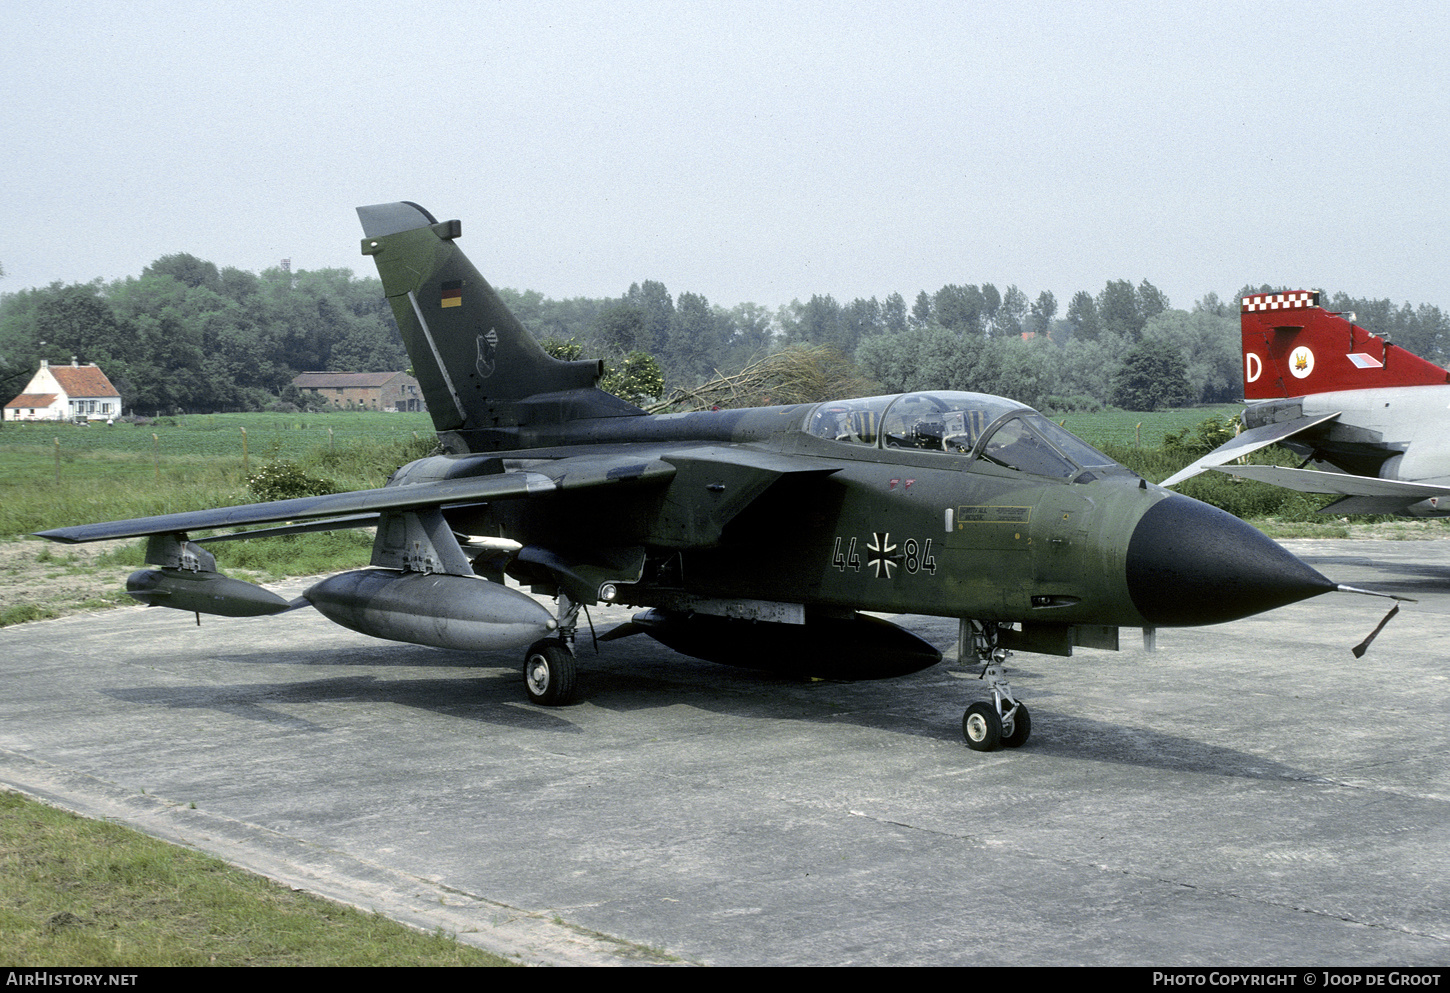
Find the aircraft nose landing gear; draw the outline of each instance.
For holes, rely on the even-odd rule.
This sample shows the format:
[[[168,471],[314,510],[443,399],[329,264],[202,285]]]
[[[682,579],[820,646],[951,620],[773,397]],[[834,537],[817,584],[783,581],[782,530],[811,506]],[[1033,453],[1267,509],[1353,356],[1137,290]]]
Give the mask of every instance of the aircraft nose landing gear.
[[[1027,708],[1015,699],[1006,676],[1003,663],[1012,653],[998,646],[998,627],[996,623],[962,620],[959,659],[965,664],[968,651],[973,655],[973,662],[984,666],[980,679],[986,681],[993,697],[992,701],[972,703],[965,711],[962,725],[964,738],[969,748],[979,751],[992,751],[999,747],[1017,748],[1025,744],[1031,734],[1031,721]]]
[[[968,707],[963,718],[963,735],[968,746],[975,750],[986,751],[995,750],[1001,743],[1002,721],[994,706],[984,702],[976,702]]]

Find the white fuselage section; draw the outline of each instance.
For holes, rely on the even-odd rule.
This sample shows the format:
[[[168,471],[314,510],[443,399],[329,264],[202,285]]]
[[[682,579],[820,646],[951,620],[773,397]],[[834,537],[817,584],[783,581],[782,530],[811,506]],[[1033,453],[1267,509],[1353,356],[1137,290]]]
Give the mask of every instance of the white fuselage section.
[[[1329,428],[1328,447],[1374,448],[1392,453],[1380,466],[1379,478],[1450,485],[1450,385],[1425,385],[1323,393],[1253,405],[1259,407],[1301,404],[1304,417],[1312,418],[1338,412],[1340,416]]]

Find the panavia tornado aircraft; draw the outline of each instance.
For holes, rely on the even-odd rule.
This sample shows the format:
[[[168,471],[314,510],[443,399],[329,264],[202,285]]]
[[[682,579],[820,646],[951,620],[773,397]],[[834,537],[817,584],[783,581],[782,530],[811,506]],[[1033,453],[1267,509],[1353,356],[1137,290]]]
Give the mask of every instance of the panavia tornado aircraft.
[[[1341,588],[1251,527],[1224,512],[1148,483],[1028,407],[1001,397],[961,392],[925,392],[803,405],[652,415],[596,388],[601,362],[554,360],[534,341],[458,248],[459,221],[440,222],[414,203],[360,207],[364,254],[374,258],[446,453],[404,465],[381,489],[50,530],[42,536],[67,543],[146,535],[148,569],[131,576],[127,589],[147,603],[231,616],[270,614],[309,604],[343,626],[381,638],[452,649],[491,650],[528,645],[522,670],[529,699],[544,706],[569,703],[576,684],[574,641],[581,607],[606,602],[647,608],[600,640],[641,632],[688,656],[785,673],[849,680],[900,676],[940,662],[939,651],[907,630],[861,611],[938,615],[960,619],[959,656],[982,665],[986,700],[967,707],[962,731],[973,750],[1024,744],[1031,719],[1004,674],[1011,650],[1070,656],[1075,646],[1117,649],[1119,627],[1212,625]],[[188,538],[193,531],[282,523],[238,536],[377,526],[371,567],[323,579],[292,603],[249,583],[220,576],[202,543],[238,535]],[[506,576],[556,600],[554,611],[504,582]]]
[[[1421,517],[1450,515],[1450,439],[1446,432],[1450,393],[1450,372],[1354,325],[1354,315],[1322,310],[1317,291],[1248,295],[1242,299],[1241,326],[1246,400],[1254,401],[1241,416],[1247,430],[1163,482],[1168,487],[1210,468],[1304,492],[1341,495],[1321,512],[1338,514],[1393,514]],[[1305,459],[1299,467],[1227,464],[1235,459],[1277,442]]]

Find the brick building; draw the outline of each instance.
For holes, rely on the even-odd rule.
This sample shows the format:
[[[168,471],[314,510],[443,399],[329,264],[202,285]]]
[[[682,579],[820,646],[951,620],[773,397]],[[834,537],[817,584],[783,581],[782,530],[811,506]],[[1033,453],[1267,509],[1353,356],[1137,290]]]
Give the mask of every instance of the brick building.
[[[291,381],[299,390],[323,397],[331,406],[341,409],[357,409],[387,411],[427,411],[417,380],[403,372],[358,373],[354,372],[303,372]]]

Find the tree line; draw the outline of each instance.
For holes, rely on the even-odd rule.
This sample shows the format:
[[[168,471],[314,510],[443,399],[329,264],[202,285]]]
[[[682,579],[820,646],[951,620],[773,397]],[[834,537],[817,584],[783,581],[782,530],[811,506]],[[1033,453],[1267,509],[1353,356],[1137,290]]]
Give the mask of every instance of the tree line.
[[[1242,396],[1238,300],[1245,295],[1294,288],[1246,285],[1226,301],[1211,291],[1187,309],[1174,309],[1166,295],[1145,279],[1136,285],[1127,280],[1108,281],[1100,292],[1076,291],[1061,316],[1055,295],[1045,290],[1032,299],[1013,284],[1001,292],[992,284],[946,285],[934,293],[920,290],[909,307],[901,293],[840,303],[827,294],[794,301],[773,311],[750,302],[728,310],[690,292],[675,298],[658,282],[636,283],[618,299],[554,301],[535,293],[501,292],[535,336],[580,342],[585,353],[609,357],[638,349],[658,357],[670,386],[686,388],[716,376],[729,376],[772,351],[795,346],[826,346],[855,361],[861,375],[885,393],[930,389],[957,389],[1009,396],[1035,406],[1064,411],[1108,405],[1144,410],[1189,404],[1230,402]],[[1327,310],[1356,312],[1359,324],[1438,364],[1450,364],[1450,318],[1434,306],[1355,298],[1341,292],[1321,297]]]
[[[1109,404],[1134,408],[1232,400],[1241,396],[1237,297],[1278,288],[1247,285],[1226,302],[1210,292],[1187,309],[1173,309],[1166,295],[1146,281],[1110,280],[1099,292],[1076,291],[1062,313],[1050,290],[1031,296],[1014,285],[954,284],[918,292],[909,306],[901,292],[843,303],[819,294],[773,309],[758,304],[712,305],[702,293],[670,291],[658,281],[636,282],[617,298],[550,299],[535,291],[499,289],[504,301],[533,335],[624,368],[652,355],[663,374],[662,392],[734,373],[780,349],[802,346],[829,349],[854,362],[865,382],[885,393],[922,389],[956,389],[1000,394],[1054,410]],[[96,362],[120,390],[124,408],[142,413],[271,409],[308,403],[289,383],[301,370],[394,371],[409,365],[379,280],[342,269],[291,272],[275,267],[256,274],[179,253],[158,258],[135,277],[36,288],[0,295],[0,393],[17,396],[41,360]],[[1356,312],[1359,324],[1438,364],[1450,363],[1450,327],[1439,307],[1335,295],[1323,297],[1327,309]]]
[[[299,371],[328,369],[374,371],[405,369],[408,362],[378,279],[359,280],[346,268],[293,273],[275,267],[257,274],[230,267],[224,269],[185,253],[158,258],[137,277],[23,290],[0,297],[0,382],[8,397],[16,395],[44,357],[53,362],[95,362],[120,391],[124,409],[147,412],[254,410],[303,399],[289,383]]]

